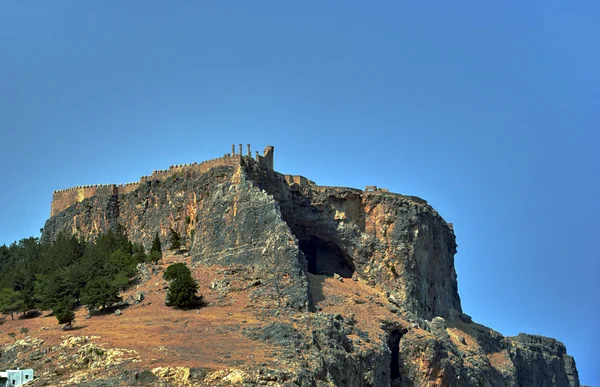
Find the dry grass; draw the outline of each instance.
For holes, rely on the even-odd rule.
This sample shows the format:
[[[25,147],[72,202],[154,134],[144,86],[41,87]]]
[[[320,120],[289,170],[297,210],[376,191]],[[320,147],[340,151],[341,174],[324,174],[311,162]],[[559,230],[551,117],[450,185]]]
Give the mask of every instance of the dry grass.
[[[155,274],[148,282],[126,292],[123,297],[142,291],[146,294],[143,301],[124,310],[120,317],[113,313],[95,316],[86,320],[87,311],[84,307],[76,311],[76,320],[73,330],[63,331],[54,317],[47,312],[36,318],[7,320],[0,326],[0,346],[12,342],[7,333],[14,332],[21,339],[20,328],[27,328],[29,336],[45,340],[48,345],[58,345],[66,334],[77,336],[100,336],[99,342],[110,348],[121,348],[138,351],[141,361],[135,368],[153,368],[159,366],[205,367],[217,370],[241,364],[253,364],[258,363],[277,364],[273,348],[245,337],[241,332],[245,327],[266,325],[269,321],[258,319],[253,310],[248,307],[248,295],[244,292],[232,292],[227,295],[225,304],[219,300],[216,292],[207,287],[215,279],[215,267],[197,266],[192,273],[200,285],[200,292],[209,306],[200,309],[184,310],[173,309],[164,305],[166,294],[166,283],[162,278],[162,270]],[[160,267],[164,270],[171,262],[190,260],[181,256],[167,258]]]

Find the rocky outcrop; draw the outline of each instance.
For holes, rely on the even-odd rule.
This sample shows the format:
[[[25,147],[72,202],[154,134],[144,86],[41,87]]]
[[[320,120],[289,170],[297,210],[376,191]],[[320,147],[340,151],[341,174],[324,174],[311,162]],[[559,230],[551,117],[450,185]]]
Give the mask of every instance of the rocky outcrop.
[[[332,275],[336,273],[350,277],[355,270],[359,276],[373,286],[379,286],[390,294],[390,298],[396,305],[421,317],[448,316],[451,311],[461,311],[454,262],[456,250],[455,236],[452,230],[437,212],[423,200],[419,198],[384,192],[365,192],[356,189],[310,185],[301,186],[296,184],[290,186],[278,175],[252,164],[246,168],[249,178],[275,198],[282,212],[282,216],[297,239],[307,261],[308,272]]]
[[[511,343],[510,352],[510,356],[516,367],[518,379],[522,385],[533,386],[544,386],[548,385],[548,380],[552,380],[555,386],[579,386],[579,380],[577,371],[573,357],[567,355],[565,346],[560,342],[554,339],[536,335],[519,334],[518,336],[508,338]],[[556,370],[564,370],[564,372],[556,372]]]
[[[439,214],[422,199],[380,191],[370,192],[340,187],[324,187],[309,183],[297,184],[247,158],[238,166],[217,166],[203,173],[194,171],[160,180],[147,180],[131,193],[85,199],[50,218],[44,227],[43,239],[52,239],[61,231],[92,237],[120,225],[124,226],[132,240],[149,247],[156,232],[166,246],[170,228],[182,235],[193,261],[199,264],[242,268],[244,275],[262,285],[251,290],[252,296],[273,316],[300,314],[295,326],[282,322],[262,329],[244,332],[255,341],[281,342],[288,368],[275,376],[296,385],[393,386],[579,386],[575,362],[558,341],[537,336],[520,335],[515,338],[505,338],[492,330],[474,323],[462,312],[454,264],[456,249],[454,232]],[[355,327],[352,318],[316,313],[316,301],[309,285],[310,276],[327,276],[364,283],[384,295],[388,309],[396,314],[393,319],[381,320],[378,335],[369,334]],[[252,370],[245,370],[243,375],[252,375]]]

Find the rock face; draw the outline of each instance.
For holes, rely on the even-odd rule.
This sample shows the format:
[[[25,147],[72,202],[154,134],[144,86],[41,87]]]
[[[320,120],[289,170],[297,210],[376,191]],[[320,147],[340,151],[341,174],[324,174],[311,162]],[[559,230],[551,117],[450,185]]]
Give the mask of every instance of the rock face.
[[[378,285],[387,291],[395,304],[421,317],[447,316],[452,310],[461,311],[454,264],[456,246],[454,233],[441,216],[422,199],[384,192],[365,192],[356,189],[311,185],[288,185],[276,174],[252,164],[246,168],[248,177],[275,199],[282,213],[282,217],[298,240],[307,262],[307,270],[312,273],[333,275],[337,271],[340,275],[350,278],[354,271],[372,286]]]
[[[42,239],[53,239],[61,231],[92,237],[122,224],[132,240],[149,247],[155,234],[159,234],[165,247],[171,227],[182,236],[194,261],[203,264],[244,267],[264,285],[255,291],[254,297],[273,301],[279,310],[302,314],[306,332],[297,332],[289,326],[274,326],[263,332],[248,332],[249,337],[266,341],[283,336],[293,356],[303,353],[304,362],[298,362],[295,373],[284,377],[301,385],[381,386],[579,386],[576,365],[560,342],[538,336],[520,335],[515,338],[504,338],[498,333],[474,323],[462,312],[454,264],[456,245],[453,230],[431,206],[421,199],[382,191],[369,192],[348,188],[318,186],[305,179],[290,179],[245,156],[239,166],[217,165],[209,170],[145,182],[127,194],[89,197],[50,218],[45,224]],[[395,319],[382,321],[378,336],[371,337],[353,328],[352,320],[315,313],[317,295],[311,291],[310,277],[335,276],[343,281],[360,281],[386,295],[389,310],[396,314]],[[369,341],[368,349],[355,347],[351,334]]]

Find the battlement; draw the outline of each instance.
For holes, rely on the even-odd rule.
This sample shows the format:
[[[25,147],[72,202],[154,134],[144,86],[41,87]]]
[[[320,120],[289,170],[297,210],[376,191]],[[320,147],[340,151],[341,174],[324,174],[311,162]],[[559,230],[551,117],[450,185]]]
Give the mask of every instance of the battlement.
[[[287,174],[285,175],[281,175],[288,185],[292,185],[296,184],[302,187],[317,184],[303,176],[299,175],[291,175]]]
[[[99,185],[92,185],[78,186],[62,190],[54,191],[51,209],[51,216],[55,215],[72,205],[85,199],[94,196],[106,196],[118,194],[119,187],[114,184],[101,184]]]
[[[189,177],[193,173],[205,173],[211,169],[220,166],[231,166],[235,167],[239,166],[244,158],[252,158],[251,153],[251,146],[247,143],[247,156],[242,156],[242,144],[239,144],[239,153],[235,154],[235,145],[232,146],[232,153],[219,158],[210,159],[200,163],[196,163],[172,165],[166,170],[154,170],[151,175],[140,177],[140,182],[133,182],[122,184],[103,184],[79,186],[54,191],[51,207],[51,216],[55,215],[75,204],[93,196],[105,196],[127,194],[136,190],[140,184],[146,183],[150,181],[163,180],[177,174],[184,174],[185,177]],[[256,152],[256,161],[262,166],[266,168],[273,169],[273,164],[274,146],[267,146],[262,156]]]

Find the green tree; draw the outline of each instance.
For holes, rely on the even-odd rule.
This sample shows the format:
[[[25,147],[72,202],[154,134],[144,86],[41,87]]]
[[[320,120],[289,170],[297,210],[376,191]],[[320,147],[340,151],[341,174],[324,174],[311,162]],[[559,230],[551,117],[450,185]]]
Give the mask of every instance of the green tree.
[[[131,253],[118,249],[110,254],[106,263],[105,270],[105,275],[113,276],[120,272],[124,273],[129,277],[135,274],[136,268],[136,263]]]
[[[171,250],[179,250],[181,247],[181,238],[179,234],[172,228],[170,228],[170,234],[169,238],[170,246]]]
[[[148,253],[147,260],[150,262],[157,263],[162,257],[162,249],[161,242],[157,231],[153,240],[151,249],[149,255]]]
[[[114,277],[111,282],[111,285],[117,289],[119,291],[125,290],[128,286],[130,281],[129,277],[130,277],[126,272],[122,271],[122,272],[117,273]]]
[[[57,319],[59,324],[66,324],[65,328],[69,329],[72,328],[73,324],[75,320],[75,314],[72,309],[73,305],[72,301],[68,300],[63,300],[53,308],[53,314]]]
[[[42,258],[38,268],[39,272],[46,273],[56,270],[58,268],[64,268],[79,260],[83,253],[83,249],[84,247],[74,235],[68,235],[66,232],[62,231],[57,236],[55,240],[51,242],[43,242],[41,248],[41,254]]]
[[[24,302],[21,294],[18,292],[8,288],[3,288],[5,289],[0,290],[0,313],[5,314],[10,314],[13,321],[14,319],[14,313],[21,311],[24,307]]]
[[[123,299],[119,295],[119,291],[118,286],[115,286],[107,277],[100,277],[88,283],[82,293],[81,298],[81,302],[90,310],[101,308],[99,307],[105,308]]]
[[[166,304],[170,306],[181,308],[186,308],[202,304],[202,296],[197,294],[198,289],[198,285],[191,275],[189,268],[184,263],[178,263],[169,266],[163,275],[164,278],[170,281],[167,297]]]
[[[186,308],[202,304],[202,296],[197,294],[198,286],[195,280],[190,276],[181,276],[171,281],[167,295],[167,305],[182,308]]]
[[[156,263],[162,258],[162,254],[160,252],[156,251],[153,251],[148,254],[147,259],[150,262]]]
[[[146,262],[147,258],[145,251],[142,245],[140,244],[133,244],[133,260],[137,263],[141,263]]]
[[[185,263],[176,263],[171,265],[167,268],[163,274],[163,278],[168,281],[173,280],[181,276],[191,276],[191,272],[189,268],[188,268]]]
[[[67,299],[75,298],[73,288],[75,285],[69,283],[69,279],[67,277],[67,269],[63,269],[63,270],[52,272],[46,275],[39,274],[36,276],[35,287],[35,292],[36,306],[42,310],[48,310],[52,309],[61,301]]]
[[[21,266],[15,271],[13,279],[13,289],[21,294],[22,303],[19,312],[26,316],[28,311],[35,309],[35,299],[34,294],[35,278],[33,265],[29,263]]]
[[[162,253],[162,248],[161,243],[158,232],[157,232],[153,240],[152,245],[150,252],[157,252]]]

